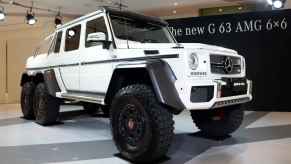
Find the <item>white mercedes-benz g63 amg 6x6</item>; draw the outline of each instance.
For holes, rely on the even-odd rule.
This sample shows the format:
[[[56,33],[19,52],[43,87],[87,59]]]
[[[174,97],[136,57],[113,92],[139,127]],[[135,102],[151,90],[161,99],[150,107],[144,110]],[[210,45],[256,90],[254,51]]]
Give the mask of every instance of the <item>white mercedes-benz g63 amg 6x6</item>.
[[[251,93],[252,87],[251,81],[246,79],[246,66],[244,57],[240,56],[236,51],[220,47],[195,43],[187,44],[180,44],[176,42],[173,36],[169,31],[166,22],[157,18],[149,17],[126,11],[118,11],[107,8],[100,8],[95,12],[72,21],[57,28],[53,34],[45,39],[36,50],[34,55],[27,59],[26,70],[21,77],[21,106],[25,119],[34,119],[40,125],[50,125],[57,121],[62,100],[69,100],[82,102],[85,109],[90,111],[100,108],[106,113],[110,113],[112,132],[115,143],[122,156],[132,161],[139,162],[149,162],[159,159],[167,153],[172,141],[174,127],[173,114],[178,114],[185,110],[189,110],[194,122],[204,134],[211,136],[224,136],[233,132],[239,127],[243,119],[243,112],[241,104],[251,101],[252,97]]]

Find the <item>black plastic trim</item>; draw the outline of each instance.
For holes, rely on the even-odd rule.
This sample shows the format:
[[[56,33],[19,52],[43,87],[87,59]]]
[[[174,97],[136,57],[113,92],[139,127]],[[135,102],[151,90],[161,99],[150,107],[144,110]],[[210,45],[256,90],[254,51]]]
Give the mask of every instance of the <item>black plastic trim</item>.
[[[150,60],[155,59],[170,58],[177,58],[180,56],[177,54],[169,54],[167,55],[148,56],[142,57],[130,58],[118,59],[106,60],[100,61],[86,62],[82,62],[81,65],[99,64],[104,63],[116,62],[129,61],[135,61]]]
[[[146,50],[144,51],[145,55],[154,55],[159,54],[159,51],[157,50]]]
[[[185,108],[184,104],[183,104],[175,87],[175,81],[177,80],[172,70],[169,65],[165,62],[161,60],[157,60],[153,61],[148,61],[148,63],[146,63],[146,68],[148,72],[156,95],[159,102],[169,107],[172,113],[177,114],[181,113]]]
[[[87,91],[83,91],[71,90],[67,90],[68,93],[72,93],[83,94],[92,94],[102,96],[104,96],[105,98],[106,94],[107,93],[101,92]]]
[[[193,103],[209,102],[214,96],[214,86],[193,86],[191,89],[190,101]]]
[[[56,79],[55,73],[53,69],[52,70],[48,70],[44,72],[44,80],[47,87],[48,91],[50,95],[56,97],[56,92],[60,92],[61,91]]]
[[[21,88],[26,82],[31,81],[31,78],[25,71],[22,75],[20,83]]]
[[[178,58],[179,56],[179,54],[168,54],[164,55],[159,55],[151,56],[139,57],[133,58],[115,59],[99,61],[87,62],[82,62],[81,65],[99,64],[104,63],[118,62],[127,61],[136,61],[149,60],[156,59],[173,58]],[[80,64],[78,63],[74,63],[70,64],[58,65],[53,66],[45,67],[27,68],[27,70],[33,70],[48,69],[52,69],[58,67],[64,67],[77,66]]]

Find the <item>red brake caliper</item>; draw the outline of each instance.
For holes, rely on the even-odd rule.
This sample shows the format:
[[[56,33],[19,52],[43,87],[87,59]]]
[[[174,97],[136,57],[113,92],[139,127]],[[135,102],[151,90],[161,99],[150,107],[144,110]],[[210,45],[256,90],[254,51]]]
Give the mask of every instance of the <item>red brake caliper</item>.
[[[214,117],[213,115],[212,119],[215,121],[219,121],[223,119],[225,114],[224,111],[225,110],[221,110],[221,109],[217,111],[215,115]]]
[[[134,128],[134,124],[135,124],[133,119],[129,119],[128,124],[128,128],[131,130],[135,129]]]

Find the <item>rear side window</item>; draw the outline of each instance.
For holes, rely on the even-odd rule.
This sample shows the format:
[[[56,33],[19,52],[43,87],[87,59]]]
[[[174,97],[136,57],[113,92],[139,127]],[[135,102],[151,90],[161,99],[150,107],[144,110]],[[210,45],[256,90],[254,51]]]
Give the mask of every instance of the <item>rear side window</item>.
[[[62,31],[60,32],[58,32],[55,45],[54,49],[54,53],[59,53],[60,51],[62,36]]]
[[[81,26],[82,25],[79,25],[72,28],[68,29],[67,29],[66,33],[65,50],[66,51],[71,51],[79,49],[80,38]]]
[[[105,21],[103,17],[99,18],[98,18],[87,22],[86,27],[86,41],[85,46],[88,47],[96,46],[96,44],[93,44],[89,42],[87,42],[87,38],[89,34],[99,32],[103,32],[106,36],[107,38],[108,36],[107,30],[106,26]]]

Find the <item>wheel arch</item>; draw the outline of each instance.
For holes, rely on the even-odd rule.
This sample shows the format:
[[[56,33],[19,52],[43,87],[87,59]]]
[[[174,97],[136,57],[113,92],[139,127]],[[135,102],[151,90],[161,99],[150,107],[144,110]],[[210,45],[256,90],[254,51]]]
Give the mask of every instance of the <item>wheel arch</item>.
[[[35,82],[33,83],[37,84],[44,81],[44,77],[42,72],[37,72],[33,74],[29,75],[27,72],[23,72],[21,77],[20,84],[21,88],[26,82]]]
[[[47,87],[48,90],[50,95],[55,97],[56,96],[56,92],[59,92],[60,90],[60,88],[57,82],[54,70],[52,68],[51,70],[47,70],[43,72],[37,72],[32,75],[30,75],[26,72],[23,73],[21,79],[20,85],[22,86],[27,82],[33,81],[32,82],[36,85],[42,82],[44,82]]]
[[[174,114],[178,114],[182,112],[185,108],[185,107],[180,98],[174,84],[176,80],[176,77],[168,64],[162,60],[153,60],[151,61],[147,61],[137,67],[130,65],[127,67],[123,66],[120,68],[117,67],[113,73],[107,92],[105,99],[105,104],[111,104],[113,98],[118,91],[120,89],[128,85],[140,83],[141,84],[145,84],[151,86],[154,92],[157,99],[162,105],[166,106],[169,111]]]

